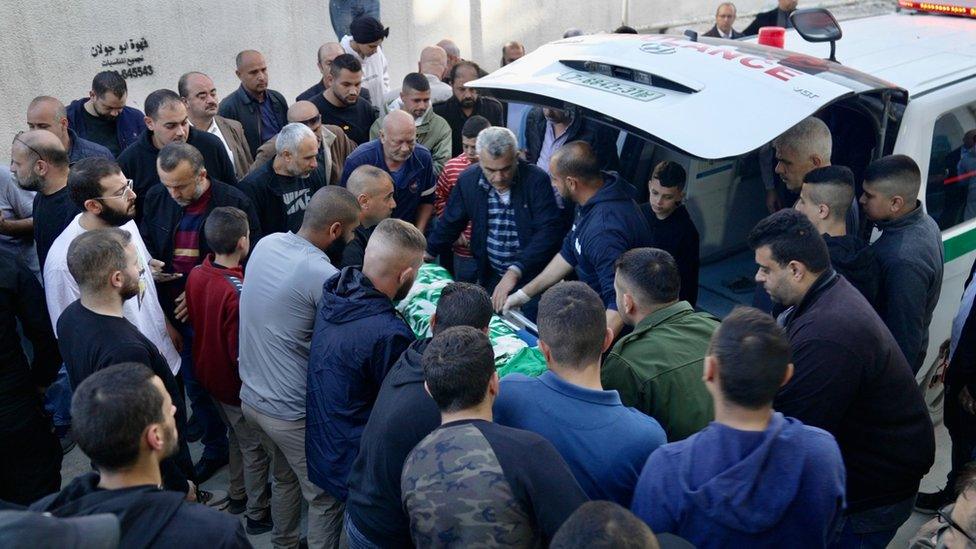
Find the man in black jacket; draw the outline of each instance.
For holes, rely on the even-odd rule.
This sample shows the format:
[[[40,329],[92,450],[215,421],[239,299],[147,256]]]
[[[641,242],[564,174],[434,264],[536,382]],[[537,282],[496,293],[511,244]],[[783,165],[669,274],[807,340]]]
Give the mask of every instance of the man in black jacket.
[[[355,196],[361,208],[359,216],[360,223],[353,232],[353,240],[346,245],[343,251],[340,269],[349,266],[360,266],[364,265],[365,250],[371,235],[377,224],[389,217],[396,206],[393,180],[387,172],[375,166],[369,165],[361,165],[353,171],[346,183],[346,188]]]
[[[110,512],[119,518],[121,529],[120,546],[154,548],[185,547],[205,547],[215,549],[251,547],[240,522],[234,517],[184,500],[182,494],[161,489],[162,479],[159,463],[176,452],[178,436],[174,413],[176,409],[163,381],[144,365],[130,362],[113,365],[92,374],[75,389],[72,405],[75,438],[82,449],[99,470],[78,477],[61,491],[34,503],[30,509],[63,518]]]
[[[481,96],[477,89],[466,87],[467,82],[477,79],[481,70],[476,63],[468,61],[462,61],[453,66],[449,73],[449,81],[452,87],[453,96],[447,101],[434,105],[434,111],[448,122],[452,131],[452,147],[451,158],[455,157],[462,152],[461,134],[464,124],[471,116],[480,115],[488,119],[492,126],[504,126],[503,108],[500,102],[494,98]]]
[[[478,134],[476,145],[479,163],[463,172],[451,194],[445,209],[428,241],[427,253],[430,259],[448,251],[471,221],[472,228],[470,248],[478,264],[478,280],[492,295],[494,307],[500,310],[509,294],[520,285],[535,278],[558,250],[565,232],[549,179],[541,169],[518,159],[516,137],[505,127],[490,127]]]
[[[847,233],[846,217],[854,195],[854,176],[849,168],[842,166],[828,166],[815,169],[806,174],[795,208],[802,212],[824,238],[830,257],[831,266],[858,290],[877,311],[880,283],[880,268],[873,249],[856,236]]]
[[[758,13],[753,21],[741,34],[745,36],[753,36],[758,34],[760,28],[768,26],[776,26],[786,28],[792,28],[792,23],[788,17],[797,7],[798,0],[778,0],[778,4],[776,8],[765,12]]]
[[[178,94],[172,90],[162,89],[151,93],[145,100],[147,129],[139,136],[138,140],[123,151],[117,160],[125,176],[133,180],[133,189],[136,194],[136,221],[141,219],[144,200],[149,190],[160,182],[156,167],[156,160],[160,150],[169,143],[184,142],[194,146],[203,157],[206,168],[211,177],[232,184],[237,184],[234,166],[227,154],[222,141],[214,135],[190,126],[187,108]]]
[[[702,36],[731,39],[738,39],[744,35],[733,28],[736,19],[737,11],[735,5],[730,2],[722,2],[717,8],[715,18],[716,22],[710,30],[703,34]]]
[[[175,142],[167,145],[160,151],[157,161],[158,174],[162,184],[149,189],[139,230],[152,257],[164,263],[163,271],[169,275],[157,279],[157,288],[164,313],[183,338],[182,363],[181,371],[195,419],[203,429],[204,453],[195,470],[198,481],[203,482],[228,461],[226,430],[208,394],[199,386],[193,374],[192,345],[193,334],[185,320],[184,291],[186,276],[212,251],[207,244],[203,229],[207,217],[214,208],[224,206],[236,207],[248,215],[251,238],[256,240],[260,230],[258,219],[249,199],[238,189],[209,177],[201,154],[190,144]]]
[[[237,54],[235,73],[241,81],[240,87],[220,102],[218,114],[223,117],[236,120],[242,124],[252,156],[256,156],[257,150],[261,145],[280,131],[287,122],[286,114],[288,105],[286,100],[281,93],[268,88],[268,73],[265,58],[260,52],[253,50],[244,50]]]
[[[899,526],[911,515],[914,499],[921,479],[934,462],[935,443],[932,423],[911,369],[885,325],[859,292],[831,268],[826,245],[816,230],[801,212],[790,209],[777,212],[758,223],[748,237],[759,267],[756,277],[775,302],[788,307],[778,319],[788,333],[795,372],[792,380],[781,389],[773,404],[776,410],[834,434],[847,467],[847,507],[838,545],[884,547],[894,536]]]
[[[345,528],[357,533],[372,543],[385,547],[395,547],[409,538],[409,523],[401,504],[400,476],[406,456],[412,448],[440,425],[440,414],[436,404],[424,388],[424,375],[421,358],[431,339],[427,338],[412,343],[390,370],[382,384],[372,412],[363,432],[359,453],[353,464],[348,483],[349,491],[346,507]],[[441,291],[436,310],[429,320],[433,336],[453,326],[468,326],[487,332],[492,313],[492,307],[488,296],[482,288],[471,283],[453,282]]]
[[[58,490],[61,480],[60,470],[62,460],[61,448],[57,438],[51,431],[50,419],[43,414],[41,395],[37,392],[54,381],[61,363],[61,359],[44,300],[44,291],[23,260],[3,250],[0,254],[0,396],[0,433],[5,449],[0,455],[0,500],[21,504],[27,504],[45,495]],[[23,349],[17,327],[18,322],[33,349],[33,361],[29,364]]]
[[[525,124],[526,159],[548,173],[550,157],[565,144],[575,141],[583,141],[589,144],[596,154],[601,170],[616,170],[619,164],[619,159],[616,147],[618,132],[560,109],[536,107],[528,113]]]

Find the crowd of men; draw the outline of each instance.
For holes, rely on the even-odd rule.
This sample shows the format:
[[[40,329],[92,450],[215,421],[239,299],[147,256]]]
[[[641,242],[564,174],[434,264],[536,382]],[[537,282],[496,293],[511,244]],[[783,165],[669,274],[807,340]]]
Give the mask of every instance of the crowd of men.
[[[391,30],[366,14],[348,22],[349,33],[317,50],[321,79],[291,102],[269,86],[271,72],[260,51],[242,50],[235,60],[240,87],[221,99],[210,75],[194,71],[144,98],[144,113],[128,106],[126,81],[113,71],[96,74],[88,97],[69,103],[41,95],[27,105],[27,127],[12,143],[10,171],[0,167],[0,335],[0,426],[7,448],[0,459],[0,501],[65,518],[107,513],[118,517],[120,546],[249,547],[248,536],[270,532],[274,547],[529,546],[577,547],[736,546],[885,547],[916,506],[942,518],[921,537],[941,543],[976,537],[975,476],[966,466],[976,445],[976,348],[970,279],[950,340],[946,420],[952,440],[952,470],[944,491],[916,495],[936,453],[933,426],[915,377],[926,356],[928,328],[942,287],[941,232],[917,198],[922,180],[916,161],[898,154],[873,161],[858,182],[850,168],[831,164],[831,128],[815,116],[802,121],[764,149],[778,184],[767,184],[769,213],[747,237],[758,267],[755,308],[738,307],[722,321],[698,308],[699,233],[684,202],[688,175],[679,161],[659,161],[644,182],[622,177],[617,132],[558,108],[532,108],[513,133],[508,105],[465,85],[485,72],[447,39],[423,49],[417,67],[394,90],[382,46]],[[536,322],[546,373],[499,378],[487,327],[492,316],[517,309]],[[423,262],[438,262],[453,274],[429,320],[432,336],[419,339],[395,307],[411,290]],[[62,456],[77,443],[94,469],[62,486]],[[722,3],[709,36],[736,38],[734,4]],[[796,2],[782,1],[748,28],[788,23]],[[502,66],[527,53],[513,40],[502,48]],[[199,487],[227,466],[226,491]],[[188,444],[199,441],[203,454],[194,464]],[[872,244],[864,237],[873,226],[882,233]]]

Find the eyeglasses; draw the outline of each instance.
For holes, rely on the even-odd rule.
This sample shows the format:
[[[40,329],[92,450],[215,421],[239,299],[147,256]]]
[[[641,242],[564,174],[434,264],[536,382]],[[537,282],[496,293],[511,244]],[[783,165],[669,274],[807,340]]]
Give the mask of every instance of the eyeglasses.
[[[976,538],[967,532],[951,518],[951,514],[948,510],[949,505],[944,506],[937,511],[937,518],[939,523],[947,524],[951,529],[955,530],[964,536],[968,540],[973,543],[976,543]]]
[[[321,114],[317,114],[317,115],[309,119],[300,121],[300,123],[309,127],[310,128],[317,124],[321,121]]]
[[[19,143],[26,147],[30,150],[41,160],[48,161],[41,153],[21,139],[20,140],[20,136],[25,132],[20,130],[14,137],[14,141]]]
[[[126,179],[126,183],[124,187],[119,191],[111,195],[106,196],[94,197],[96,199],[105,199],[120,198],[124,198],[128,192],[133,191],[133,179]]]

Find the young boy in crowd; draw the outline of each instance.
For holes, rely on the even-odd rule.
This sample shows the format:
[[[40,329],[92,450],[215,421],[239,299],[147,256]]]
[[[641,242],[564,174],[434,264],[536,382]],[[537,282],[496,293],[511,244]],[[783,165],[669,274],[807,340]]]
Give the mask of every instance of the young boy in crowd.
[[[269,497],[266,487],[270,460],[261,445],[258,432],[243,419],[239,394],[242,387],[238,369],[239,297],[243,283],[242,261],[248,254],[250,247],[247,215],[242,210],[232,207],[218,207],[211,212],[204,223],[204,238],[214,252],[189,273],[186,285],[186,300],[189,317],[194,333],[192,352],[198,380],[214,400],[221,418],[228,427],[230,458],[229,511],[235,514],[246,512],[246,532],[253,535],[264,533],[272,528]]]
[[[679,298],[695,306],[698,294],[699,258],[699,233],[684,203],[687,174],[681,164],[671,161],[662,161],[655,166],[648,184],[649,192],[649,202],[641,205],[641,209],[651,230],[651,247],[662,249],[670,253],[675,260],[679,269],[681,284]]]

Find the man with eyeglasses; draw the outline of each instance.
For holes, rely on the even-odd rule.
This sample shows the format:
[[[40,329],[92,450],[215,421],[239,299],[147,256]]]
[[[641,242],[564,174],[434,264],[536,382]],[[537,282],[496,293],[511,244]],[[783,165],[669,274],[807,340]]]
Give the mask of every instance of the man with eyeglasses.
[[[339,43],[335,42],[327,42],[318,48],[317,59],[317,66],[322,76],[321,80],[306,90],[296,97],[296,101],[310,100],[314,97],[323,94],[327,88],[331,86],[331,68],[333,60],[340,55],[344,55],[345,51]],[[368,90],[364,88],[360,92],[360,96],[368,102],[372,101]]]
[[[958,495],[953,503],[947,504],[938,509],[936,517],[923,525],[908,545],[913,549],[938,548],[967,548],[976,546],[976,478],[960,478],[956,486],[958,490]],[[967,473],[972,474],[971,470]]]
[[[43,130],[35,130],[17,134],[12,144],[10,171],[14,179],[22,189],[36,192],[33,204],[33,231],[40,267],[43,268],[47,256],[54,241],[80,210],[71,200],[66,186],[69,172],[69,158],[61,142],[53,133]]]
[[[177,90],[188,111],[190,126],[205,131],[217,137],[222,142],[227,153],[233,164],[238,180],[246,176],[253,162],[253,157],[240,122],[218,115],[218,97],[213,79],[201,72],[187,72],[179,78]]]
[[[295,103],[288,110],[287,117],[289,123],[300,123],[308,127],[315,134],[319,144],[318,162],[319,166],[317,175],[324,179],[323,185],[336,184],[341,177],[343,164],[347,158],[357,146],[345,133],[340,127],[328,124],[324,124],[318,110],[312,102],[303,100]],[[277,134],[259,148],[250,172],[254,172],[274,158],[277,153],[276,142]]]
[[[126,106],[127,92],[127,84],[120,74],[112,69],[97,73],[94,78],[89,96],[71,102],[67,108],[68,125],[77,132],[79,136],[106,147],[116,157],[127,147],[136,141],[141,133],[146,127],[143,113],[132,107]]]

